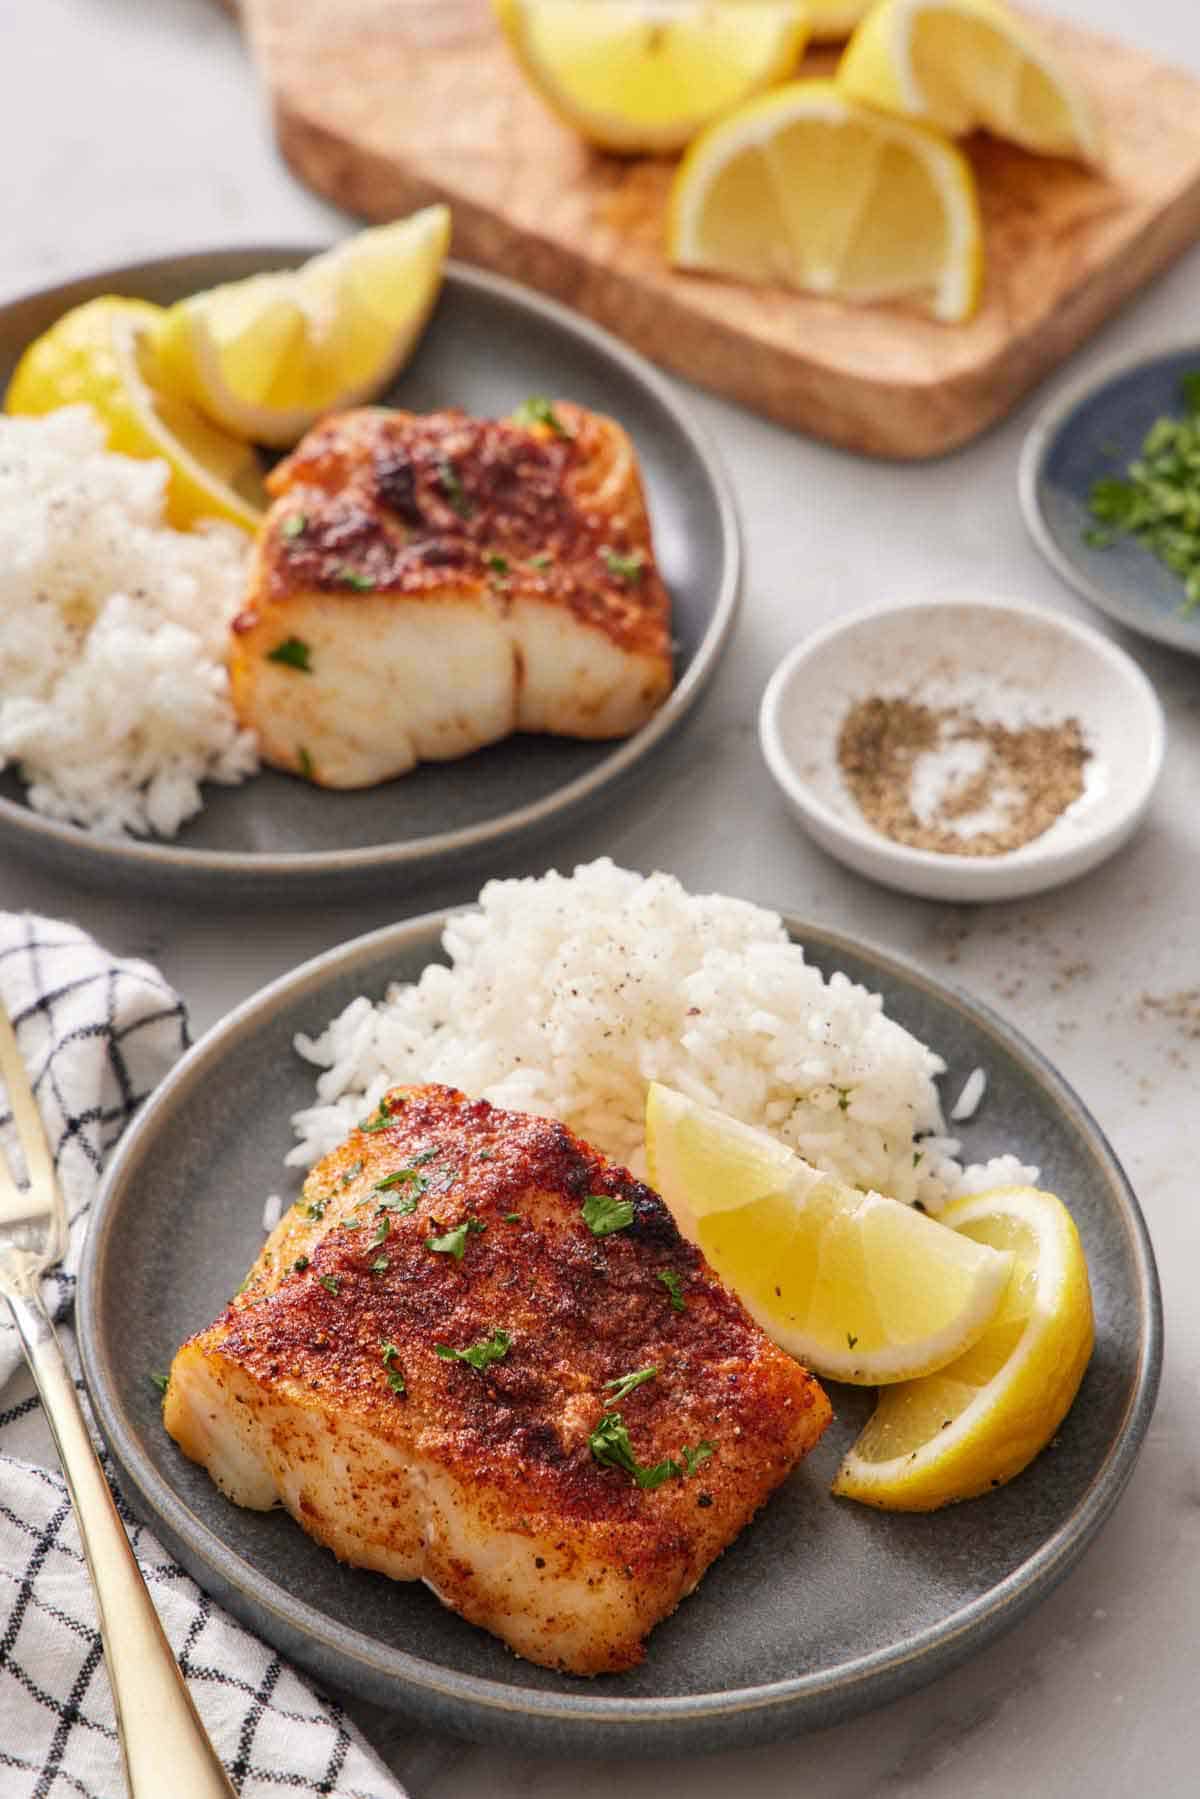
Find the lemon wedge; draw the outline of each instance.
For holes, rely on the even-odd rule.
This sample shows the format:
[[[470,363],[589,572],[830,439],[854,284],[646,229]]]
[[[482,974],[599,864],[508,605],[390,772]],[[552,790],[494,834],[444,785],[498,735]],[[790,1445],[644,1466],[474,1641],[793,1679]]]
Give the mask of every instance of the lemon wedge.
[[[522,71],[559,118],[599,147],[623,153],[666,152],[681,148],[705,125],[791,73],[808,37],[807,8],[796,0],[604,0],[604,4],[580,4],[580,0],[493,0],[497,16]]]
[[[764,1133],[655,1082],[647,1092],[646,1141],[650,1178],[678,1223],[775,1342],[823,1377],[861,1384],[902,1381],[952,1362],[984,1333],[1007,1287],[1013,1258],[1006,1249],[975,1241],[894,1200],[852,1189],[814,1168]]]
[[[1036,152],[1099,162],[1101,140],[1085,94],[1067,70],[1058,64],[1035,30],[998,0],[881,0],[868,14],[849,43],[837,71],[837,83],[851,99],[920,121],[956,137],[980,127]]]
[[[439,290],[451,231],[450,209],[437,204],[396,223],[366,230],[291,271],[263,274],[196,294],[168,309],[156,347],[165,376],[218,425],[253,442],[280,447],[293,445],[322,412],[358,404],[376,395],[405,363],[429,317]]]
[[[674,182],[668,216],[668,252],[674,264],[754,281],[776,281],[824,295],[860,301],[918,296],[943,321],[962,321],[976,306],[984,261],[974,177],[963,155],[936,134],[850,101],[832,82],[811,80],[789,84],[752,101],[705,132],[687,151]]]
[[[171,524],[185,530],[203,517],[218,517],[254,532],[261,519],[263,502],[260,462],[251,446],[214,427],[187,402],[160,384],[153,344],[164,309],[139,300],[104,295],[66,313],[25,351],[8,386],[4,408],[11,414],[41,415],[71,404],[90,404],[105,425],[109,449],[137,458],[163,458],[171,468],[166,511]]]
[[[805,0],[812,40],[822,42],[840,41],[848,37],[873,4],[873,0]]]
[[[978,1341],[958,1360],[923,1378],[884,1389],[870,1421],[846,1457],[834,1482],[834,1493],[888,1510],[928,1510],[982,1493],[1018,1474],[1051,1439],[1075,1397],[1094,1344],[1093,1314],[1086,1262],[1074,1222],[1056,1195],[1030,1188],[1009,1188],[956,1201],[941,1216],[956,1233],[979,1244],[1013,1252],[1016,1264],[1000,1309]]]

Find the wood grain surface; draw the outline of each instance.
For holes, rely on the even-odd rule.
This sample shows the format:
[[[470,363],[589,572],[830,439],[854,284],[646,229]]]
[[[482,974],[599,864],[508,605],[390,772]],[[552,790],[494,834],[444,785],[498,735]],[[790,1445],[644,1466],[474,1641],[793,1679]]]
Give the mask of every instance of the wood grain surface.
[[[1109,158],[1104,176],[981,137],[967,145],[980,183],[989,271],[981,310],[967,326],[942,326],[901,305],[863,307],[670,270],[662,250],[663,207],[673,165],[667,160],[624,160],[591,150],[554,119],[521,78],[483,0],[241,0],[246,28],[269,93],[282,152],[301,178],[348,211],[379,221],[440,198],[454,207],[454,253],[553,295],[610,328],[654,360],[779,421],[856,450],[897,458],[933,456],[970,440],[1011,406],[1146,281],[1200,235],[1200,84],[1129,47],[1043,18],[1038,22],[1059,54],[1076,66],[1099,115]],[[828,52],[807,59],[802,72],[826,72]]]

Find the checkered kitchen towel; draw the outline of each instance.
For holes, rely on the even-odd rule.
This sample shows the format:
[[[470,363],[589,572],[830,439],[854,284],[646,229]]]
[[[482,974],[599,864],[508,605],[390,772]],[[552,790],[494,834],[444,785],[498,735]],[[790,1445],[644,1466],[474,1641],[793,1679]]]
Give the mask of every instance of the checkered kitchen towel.
[[[51,1440],[7,1317],[0,1329],[0,1793],[7,1799],[123,1799],[126,1790],[88,1575]],[[135,1110],[187,1045],[187,1021],[182,1003],[150,964],[112,958],[76,926],[0,911],[0,992],[33,1080],[71,1217],[70,1247],[61,1270],[47,1281],[46,1293],[71,1363],[78,1366],[69,1324],[82,1240],[104,1158]],[[337,1799],[402,1799],[401,1790],[340,1713],[262,1643],[219,1610],[125,1508],[117,1499],[167,1633],[213,1741],[244,1799],[284,1792],[333,1795]],[[0,1141],[13,1161],[12,1119],[0,1087]]]

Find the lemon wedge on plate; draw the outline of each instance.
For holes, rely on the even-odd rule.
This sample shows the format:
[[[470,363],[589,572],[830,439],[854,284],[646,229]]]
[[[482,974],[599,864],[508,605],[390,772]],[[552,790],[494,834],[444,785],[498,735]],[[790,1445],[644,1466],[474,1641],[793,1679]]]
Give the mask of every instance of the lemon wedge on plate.
[[[957,149],[931,131],[854,103],[830,81],[792,82],[752,101],[705,132],[687,151],[674,182],[668,217],[668,252],[675,265],[760,282],[774,281],[837,298],[863,301],[917,296],[942,321],[962,321],[976,306],[984,261],[975,183],[969,164]]]
[[[167,310],[156,347],[164,376],[220,426],[253,442],[279,447],[292,446],[323,412],[358,404],[378,394],[406,362],[436,302],[450,238],[450,209],[437,204],[396,223],[366,230],[293,270],[259,275],[193,295]]]
[[[655,1082],[647,1092],[646,1141],[650,1178],[679,1225],[774,1341],[822,1376],[863,1385],[905,1380],[953,1361],[984,1333],[1008,1285],[1013,1259],[1008,1249],[973,1240],[898,1202],[856,1190],[818,1171],[768,1135]]]
[[[987,1491],[1017,1475],[1051,1439],[1075,1397],[1092,1350],[1095,1326],[1086,1263],[1075,1224],[1057,1196],[1033,1188],[1010,1188],[958,1200],[941,1217],[964,1239],[1014,1253],[1015,1267],[1001,1307],[981,1337],[962,1357],[929,1376],[883,1390],[872,1418],[844,1460],[834,1484],[834,1493],[885,1509],[928,1510]]]
[[[712,120],[792,73],[809,34],[804,0],[563,0],[492,0],[497,16],[524,74],[557,116],[599,147],[624,153],[668,152],[682,147]]]
[[[85,403],[93,407],[107,430],[109,449],[137,458],[163,458],[171,468],[166,511],[170,523],[183,530],[205,517],[221,518],[254,532],[260,524],[263,501],[260,464],[252,447],[213,426],[186,401],[162,384],[153,344],[164,314],[162,308],[140,300],[105,295],[68,312],[24,352],[8,388],[4,406],[10,414],[42,415],[69,404]]]
[[[853,100],[906,116],[957,136],[981,127],[1035,152],[1100,161],[1100,138],[1087,98],[1073,76],[1053,57],[1036,30],[998,0],[883,0],[868,13],[847,47],[837,71],[838,86]]]

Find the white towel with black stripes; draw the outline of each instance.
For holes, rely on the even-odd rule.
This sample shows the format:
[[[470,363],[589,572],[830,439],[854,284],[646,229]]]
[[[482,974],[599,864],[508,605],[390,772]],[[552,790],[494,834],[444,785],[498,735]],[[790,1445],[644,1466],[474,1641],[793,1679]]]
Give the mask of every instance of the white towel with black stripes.
[[[66,1492],[38,1400],[0,1301],[0,1792],[8,1799],[123,1799],[126,1791],[90,1585]],[[82,1242],[104,1160],[134,1112],[188,1044],[183,1002],[149,963],[112,957],[77,927],[27,914],[0,913],[0,997],[13,1021],[52,1147],[71,1222],[70,1246],[62,1268],[47,1280],[45,1294],[73,1368],[79,1367],[69,1324]],[[124,1507],[106,1458],[105,1466],[167,1634],[206,1726],[243,1799],[265,1799],[282,1791],[344,1799],[403,1799],[402,1790],[335,1704],[318,1693],[271,1649],[221,1611]],[[0,1140],[10,1161],[17,1160],[7,1097],[0,1087]]]

